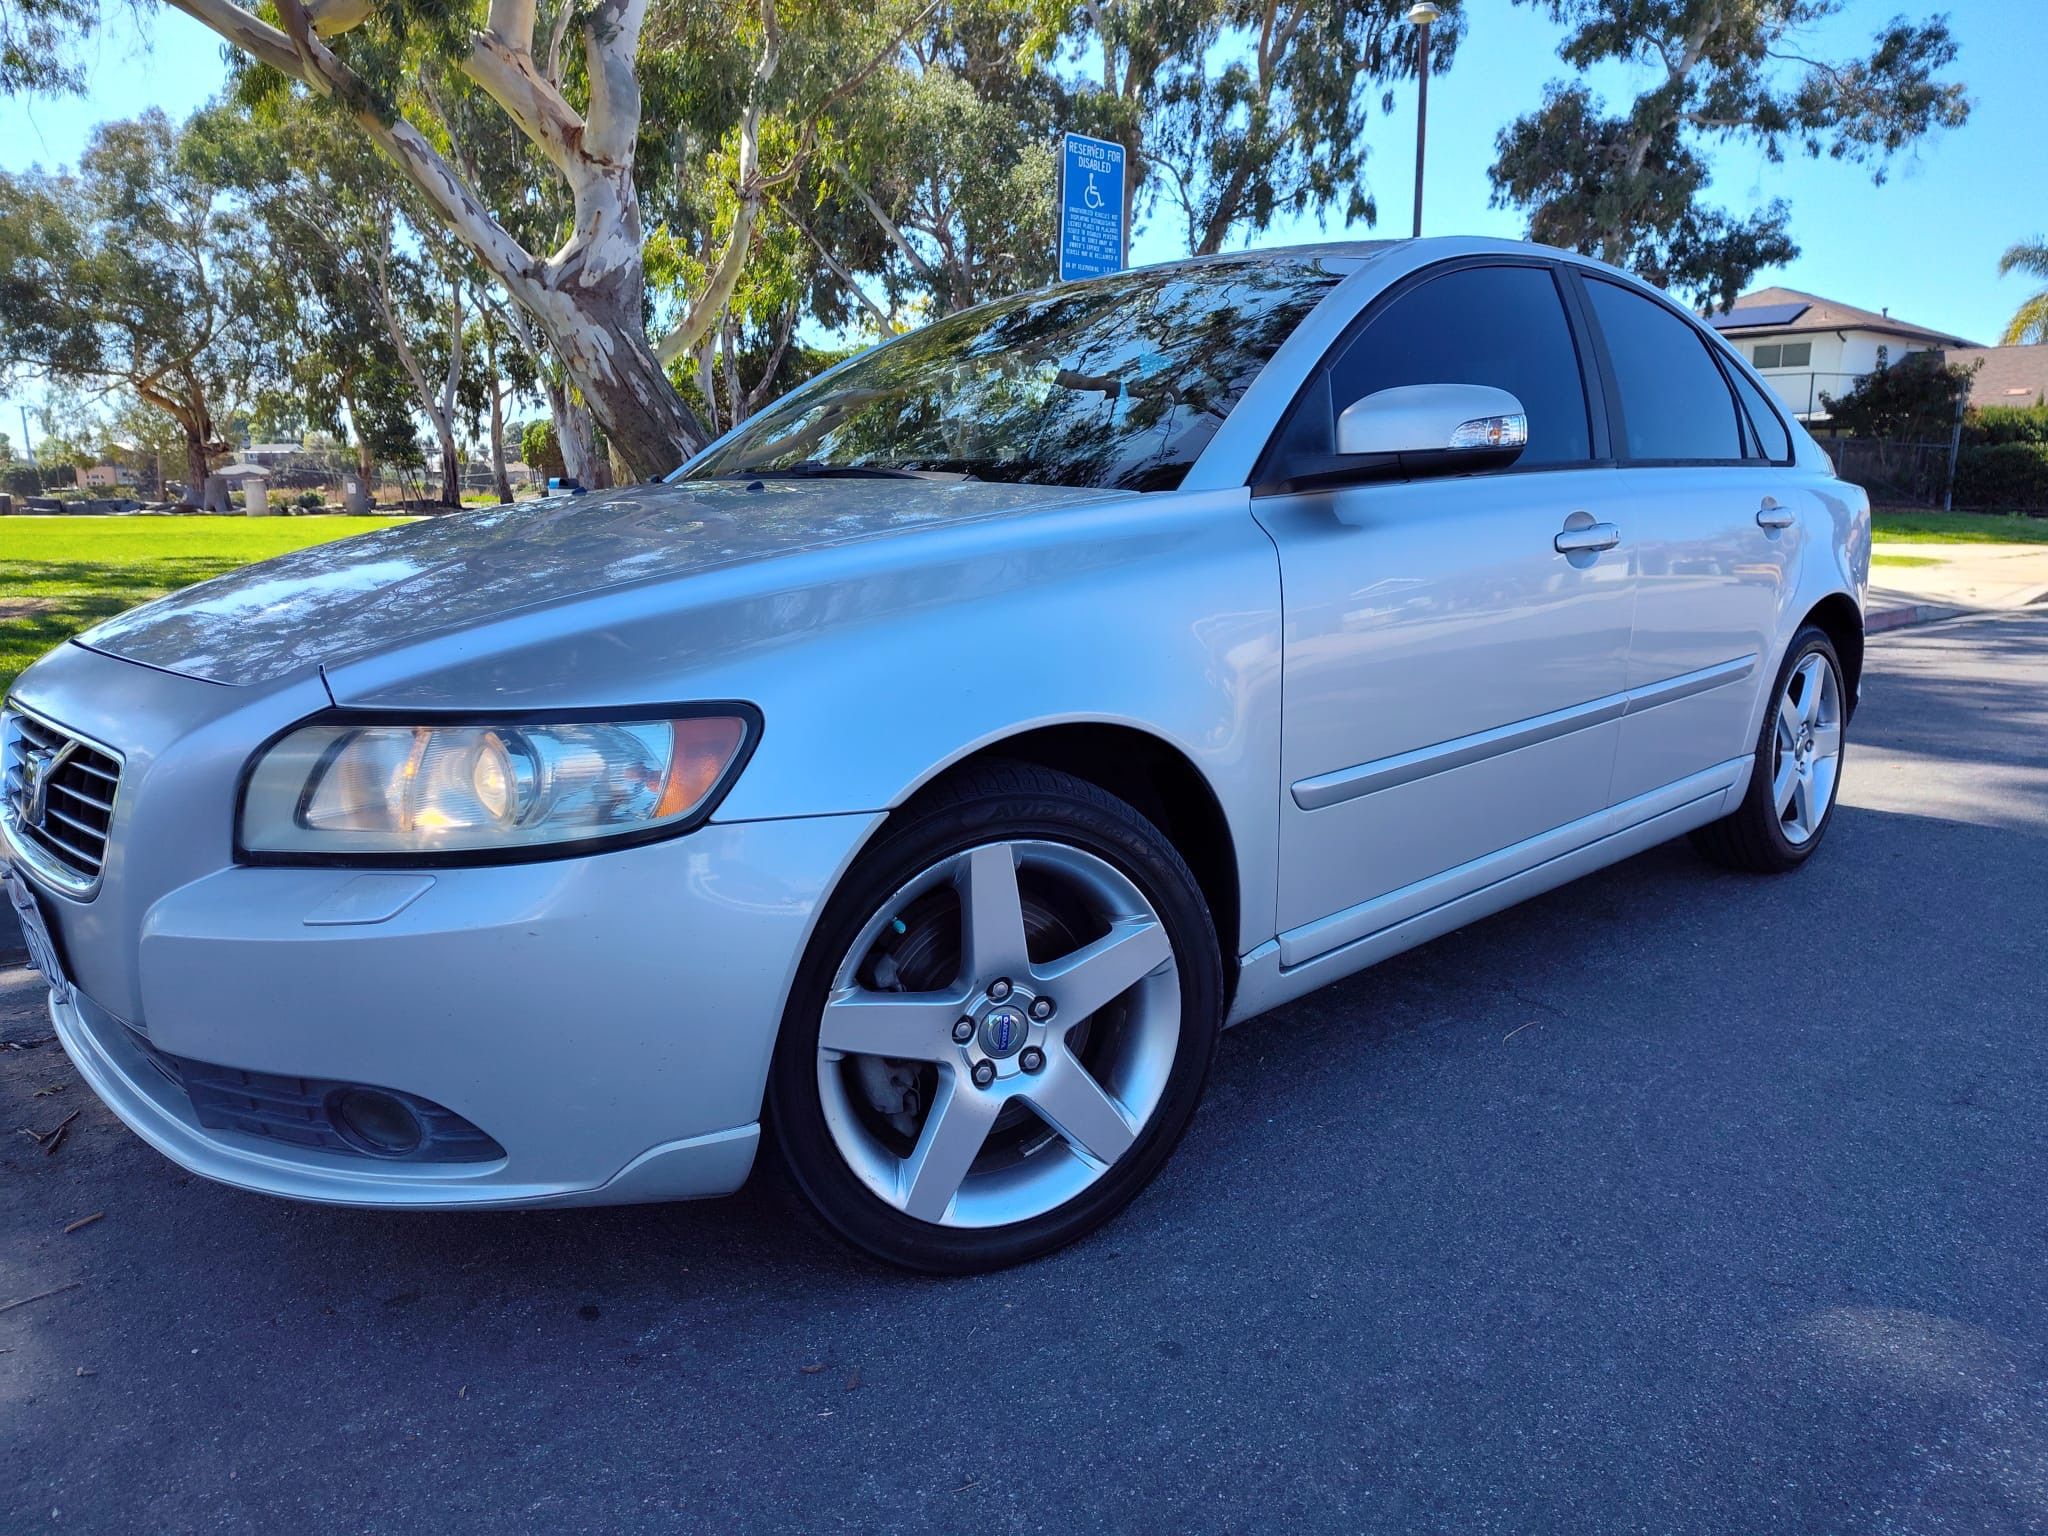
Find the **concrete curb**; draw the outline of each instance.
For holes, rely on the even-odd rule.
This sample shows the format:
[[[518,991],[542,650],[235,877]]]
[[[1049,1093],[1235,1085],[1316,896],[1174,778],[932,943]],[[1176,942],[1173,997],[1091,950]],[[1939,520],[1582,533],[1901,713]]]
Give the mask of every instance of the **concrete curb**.
[[[1922,603],[1882,609],[1865,615],[1865,636],[1882,633],[1891,630],[1960,616],[1977,610],[1953,606]]]

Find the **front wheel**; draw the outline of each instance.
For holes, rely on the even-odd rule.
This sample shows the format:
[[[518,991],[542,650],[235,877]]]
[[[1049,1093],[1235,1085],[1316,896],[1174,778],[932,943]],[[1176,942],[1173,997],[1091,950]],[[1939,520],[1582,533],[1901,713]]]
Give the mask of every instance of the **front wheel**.
[[[1165,837],[1127,804],[1074,777],[1021,763],[980,770],[932,794],[857,865],[821,921],[787,1011],[769,1080],[769,1114],[793,1179],[828,1224],[858,1247],[908,1268],[953,1273],[999,1268],[1055,1249],[1102,1223],[1129,1201],[1164,1163],[1195,1111],[1213,1054],[1221,1017],[1221,958],[1207,907],[1191,872]]]
[[[1774,701],[1763,722],[1747,793],[1736,811],[1692,834],[1696,848],[1714,861],[1733,868],[1757,872],[1782,872],[1799,866],[1816,850],[1831,818],[1839,786],[1847,711],[1840,667],[1833,644],[1822,629],[1809,625],[1794,637],[1776,683]]]

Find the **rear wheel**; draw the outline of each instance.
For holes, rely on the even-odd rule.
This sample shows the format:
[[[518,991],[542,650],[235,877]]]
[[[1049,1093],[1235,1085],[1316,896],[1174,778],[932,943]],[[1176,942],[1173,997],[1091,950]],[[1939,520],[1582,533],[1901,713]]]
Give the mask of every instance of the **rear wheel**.
[[[1795,868],[1815,851],[1830,821],[1840,780],[1846,717],[1846,697],[1835,649],[1823,629],[1809,625],[1796,636],[1777,679],[1774,704],[1763,722],[1748,790],[1736,812],[1692,833],[1696,849],[1728,867],[1757,872],[1780,872]]]
[[[862,1249],[908,1267],[953,1273],[1000,1267],[1061,1247],[1116,1213],[1162,1165],[1191,1118],[1207,1075],[1220,1022],[1222,965],[1200,888],[1171,844],[1129,806],[1084,781],[1032,765],[981,769],[931,796],[857,866],[821,923],[785,1018],[769,1083],[770,1116],[793,1179],[830,1226]]]

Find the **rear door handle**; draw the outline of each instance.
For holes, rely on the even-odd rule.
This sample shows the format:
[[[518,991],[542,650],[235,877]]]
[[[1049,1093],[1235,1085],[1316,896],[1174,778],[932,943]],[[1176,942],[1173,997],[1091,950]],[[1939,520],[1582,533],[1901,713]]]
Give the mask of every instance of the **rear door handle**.
[[[1621,535],[1617,526],[1611,523],[1590,521],[1578,522],[1585,514],[1575,513],[1565,528],[1554,537],[1553,546],[1558,553],[1600,552],[1614,548],[1620,541]]]
[[[1796,517],[1792,510],[1779,504],[1773,497],[1765,496],[1756,515],[1756,521],[1760,527],[1768,529],[1779,529],[1791,526]]]

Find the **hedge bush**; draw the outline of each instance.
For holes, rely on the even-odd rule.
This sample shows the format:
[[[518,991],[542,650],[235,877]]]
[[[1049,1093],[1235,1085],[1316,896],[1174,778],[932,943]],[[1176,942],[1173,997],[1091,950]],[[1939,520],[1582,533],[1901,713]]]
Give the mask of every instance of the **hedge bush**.
[[[1958,457],[1955,484],[1955,503],[1970,508],[2029,511],[2048,509],[2048,442],[2016,441],[1965,448]]]
[[[2028,406],[1991,406],[1971,410],[1965,418],[1964,442],[1974,445],[1999,445],[2013,443],[2048,444],[2048,405]]]

